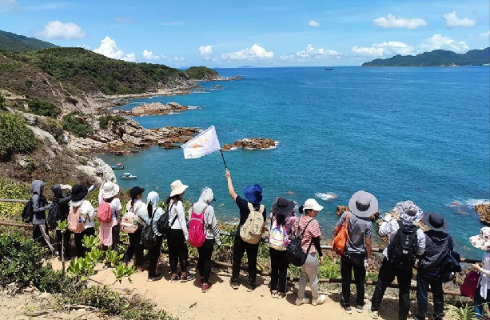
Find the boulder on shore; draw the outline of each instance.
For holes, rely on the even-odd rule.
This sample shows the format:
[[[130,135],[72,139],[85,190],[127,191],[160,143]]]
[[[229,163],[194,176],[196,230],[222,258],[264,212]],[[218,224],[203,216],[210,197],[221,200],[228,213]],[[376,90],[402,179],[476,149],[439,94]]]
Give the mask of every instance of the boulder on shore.
[[[143,104],[131,110],[132,115],[136,117],[148,115],[166,115],[172,112],[178,112],[185,111],[189,109],[189,107],[183,106],[175,102],[170,102],[165,105],[159,102],[153,102],[155,103]]]
[[[487,225],[490,225],[490,204],[480,204],[475,206],[475,210],[478,212],[481,222]]]
[[[248,138],[235,141],[233,144],[229,144],[225,145],[222,149],[222,151],[227,151],[238,148],[242,148],[250,150],[257,150],[268,149],[273,148],[277,146],[278,142],[274,140],[265,138],[259,138]]]

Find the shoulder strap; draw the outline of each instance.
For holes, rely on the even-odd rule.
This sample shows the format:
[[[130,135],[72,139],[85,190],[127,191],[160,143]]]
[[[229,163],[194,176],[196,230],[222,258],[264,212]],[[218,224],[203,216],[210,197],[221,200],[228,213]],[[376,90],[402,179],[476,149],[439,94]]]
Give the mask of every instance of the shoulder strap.
[[[302,238],[308,226],[314,219],[312,219],[314,218],[310,219],[306,225],[300,237],[301,238]],[[300,229],[300,221],[298,224],[298,229]]]
[[[248,202],[248,206],[249,210],[250,213],[256,209],[254,208],[252,203]]]
[[[259,213],[260,211],[261,215],[264,211],[265,209],[265,206],[264,205],[260,205]]]

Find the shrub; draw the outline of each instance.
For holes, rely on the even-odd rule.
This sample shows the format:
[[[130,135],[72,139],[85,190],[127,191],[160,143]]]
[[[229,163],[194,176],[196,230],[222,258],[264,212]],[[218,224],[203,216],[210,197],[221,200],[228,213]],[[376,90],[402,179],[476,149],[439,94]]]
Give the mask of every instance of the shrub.
[[[34,114],[42,116],[50,117],[54,117],[58,116],[61,112],[61,109],[56,106],[53,104],[43,100],[36,99],[34,100],[30,100],[28,101],[29,111]]]
[[[68,131],[72,133],[78,137],[85,137],[89,135],[94,134],[92,128],[88,125],[83,117],[83,115],[77,112],[74,112],[69,114],[64,117],[62,123],[63,129]]]
[[[118,125],[122,124],[126,122],[126,119],[118,115],[115,116],[111,115],[104,115],[99,118],[99,125],[101,129],[107,129],[109,121],[111,121],[116,124]]]
[[[26,125],[23,118],[19,115],[0,111],[0,159],[9,159],[13,153],[26,152],[31,150],[35,146],[36,142],[35,135]]]
[[[6,105],[6,99],[0,92],[0,109],[5,109]]]
[[[63,139],[63,127],[59,121],[55,119],[49,118],[41,118],[38,123],[38,127],[52,134],[55,139],[56,139],[58,143],[61,143]]]
[[[28,199],[30,196],[30,186],[27,184],[16,182],[7,178],[1,177],[0,180],[0,198],[7,199]],[[12,203],[0,202],[0,216],[11,218],[16,216],[20,218],[23,209],[25,204],[21,203]]]

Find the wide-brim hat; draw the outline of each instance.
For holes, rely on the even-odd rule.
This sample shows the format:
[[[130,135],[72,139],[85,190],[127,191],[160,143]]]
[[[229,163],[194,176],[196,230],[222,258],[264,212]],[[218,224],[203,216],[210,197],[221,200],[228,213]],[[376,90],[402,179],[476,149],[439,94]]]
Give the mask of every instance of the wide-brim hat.
[[[440,214],[436,213],[429,213],[425,215],[424,215],[422,219],[421,219],[428,228],[434,231],[446,231],[448,228],[448,224],[445,220]]]
[[[373,215],[378,209],[378,201],[374,195],[370,193],[361,190],[353,194],[353,195],[349,201],[348,207],[350,212],[357,216],[361,218],[367,218]]]
[[[252,203],[260,203],[262,200],[262,191],[263,191],[261,186],[257,184],[252,185],[254,186],[247,186],[244,190],[244,194],[247,200]]]
[[[81,185],[76,185],[72,187],[71,195],[71,199],[72,203],[76,203],[81,201],[86,197],[88,193],[88,189],[85,187]]]
[[[171,190],[170,197],[181,194],[188,188],[188,186],[183,184],[180,180],[175,180],[177,181],[172,182],[170,186],[171,186]]]
[[[311,198],[309,199],[307,199],[304,204],[303,207],[304,210],[308,210],[321,211],[323,208],[315,199]]]
[[[108,199],[112,198],[118,194],[120,189],[120,187],[116,184],[110,181],[106,182],[105,182],[102,187],[102,196],[104,199]]]
[[[71,186],[67,184],[61,184],[60,186],[61,190],[70,190],[70,191],[72,190],[72,186]]]
[[[294,202],[282,197],[279,197],[273,205],[271,210],[273,214],[282,215],[284,215],[291,214],[294,209],[295,205],[295,203]]]
[[[473,246],[481,250],[489,250],[490,248],[490,227],[484,227],[480,229],[480,234],[469,238],[470,241]]]
[[[406,221],[415,223],[419,221],[423,218],[423,210],[411,200],[407,200],[402,202],[398,202],[395,208],[399,214],[399,215],[401,219]]]

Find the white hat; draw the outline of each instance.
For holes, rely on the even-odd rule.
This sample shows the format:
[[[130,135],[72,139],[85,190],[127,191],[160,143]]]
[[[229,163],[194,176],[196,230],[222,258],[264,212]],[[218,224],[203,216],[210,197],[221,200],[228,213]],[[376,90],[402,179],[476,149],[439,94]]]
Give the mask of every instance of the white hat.
[[[316,211],[321,211],[323,208],[323,206],[319,205],[317,201],[315,199],[311,198],[305,201],[303,208],[304,210],[309,209]]]
[[[490,249],[490,227],[484,227],[480,229],[480,234],[475,236],[470,237],[469,239],[472,245],[477,248],[482,250],[486,250]]]
[[[116,184],[110,181],[108,181],[104,183],[102,187],[102,196],[104,199],[108,199],[112,198],[119,193],[120,187]]]
[[[171,186],[171,190],[170,197],[172,197],[176,195],[182,194],[188,187],[187,185],[183,185],[181,181],[179,180],[175,180],[177,181],[172,182],[170,186]]]
[[[378,209],[378,202],[375,196],[367,192],[363,191],[359,191],[354,193],[349,202],[348,206],[350,212],[361,218],[367,218],[373,215]]]
[[[71,192],[72,188],[70,185],[65,184],[61,184],[61,186],[60,184],[61,190],[70,190]]]

